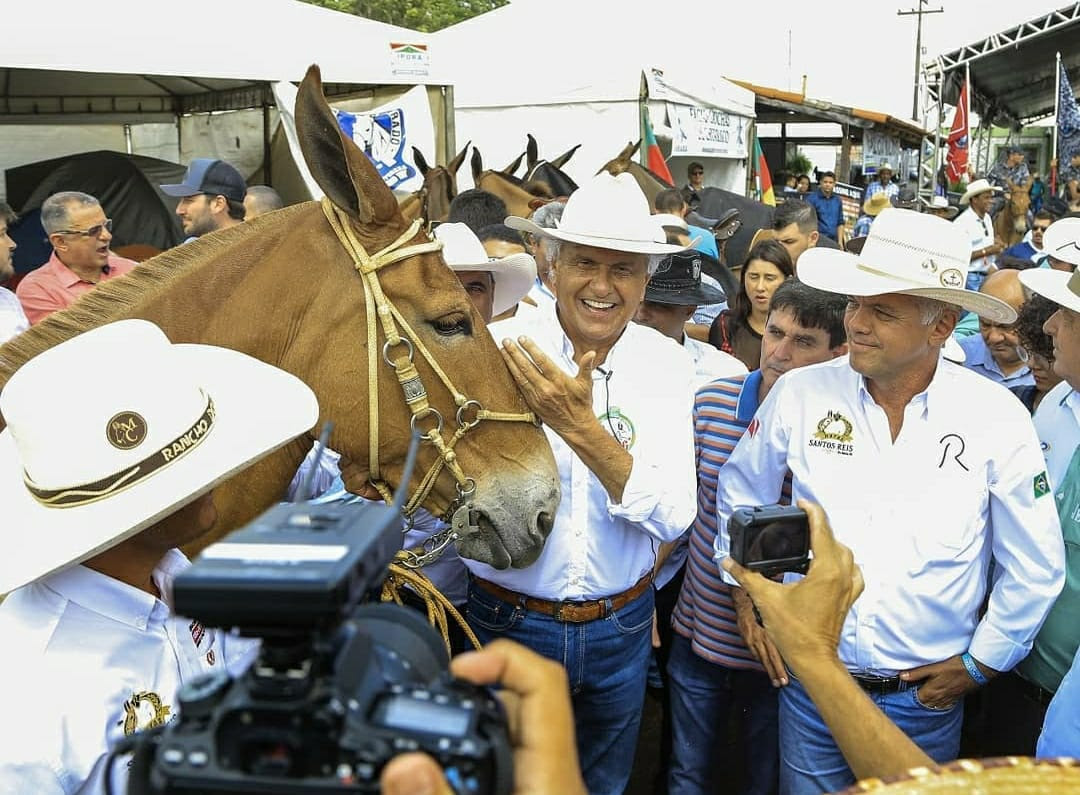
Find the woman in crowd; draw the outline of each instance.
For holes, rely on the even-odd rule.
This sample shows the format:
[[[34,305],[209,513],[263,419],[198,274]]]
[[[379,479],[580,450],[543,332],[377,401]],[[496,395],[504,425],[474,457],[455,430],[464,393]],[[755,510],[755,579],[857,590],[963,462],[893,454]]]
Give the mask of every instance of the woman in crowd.
[[[783,281],[793,276],[794,269],[790,256],[782,244],[774,240],[764,240],[751,249],[740,277],[740,288],[729,308],[716,317],[710,329],[709,341],[715,346],[739,359],[752,371],[759,367],[761,342],[768,316],[772,294]]]
[[[1034,293],[1020,308],[1015,328],[1023,350],[1027,356],[1027,362],[1035,382],[1035,386],[1019,387],[1013,390],[1032,413],[1045,395],[1063,379],[1054,372],[1054,348],[1052,338],[1043,331],[1043,325],[1058,308],[1054,303]]]
[[[796,183],[796,188],[799,198],[804,198],[810,191],[811,181],[809,176],[805,174],[801,174],[797,176]]]

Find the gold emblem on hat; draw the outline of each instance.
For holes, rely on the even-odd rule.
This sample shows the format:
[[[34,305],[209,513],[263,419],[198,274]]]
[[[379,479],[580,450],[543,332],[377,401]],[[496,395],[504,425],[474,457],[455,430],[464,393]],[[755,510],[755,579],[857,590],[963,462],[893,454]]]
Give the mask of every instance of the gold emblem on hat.
[[[109,443],[116,448],[123,450],[129,450],[135,448],[144,441],[147,435],[147,426],[143,417],[135,412],[125,411],[113,416],[107,423],[106,434]]]
[[[940,274],[940,282],[944,287],[956,289],[962,288],[965,283],[965,276],[957,269],[947,269]]]
[[[122,723],[125,736],[130,736],[136,732],[156,728],[163,725],[169,720],[171,713],[171,707],[163,703],[159,695],[151,691],[145,691],[137,693],[133,693],[130,698],[124,701],[123,707],[125,715]]]

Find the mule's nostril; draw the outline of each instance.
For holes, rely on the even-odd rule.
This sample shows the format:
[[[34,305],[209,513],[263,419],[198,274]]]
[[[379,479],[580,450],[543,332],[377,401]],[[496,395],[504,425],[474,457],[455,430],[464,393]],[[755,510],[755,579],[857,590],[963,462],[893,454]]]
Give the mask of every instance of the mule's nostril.
[[[547,512],[539,512],[537,519],[537,523],[540,534],[545,540],[548,536],[553,528],[553,516]]]

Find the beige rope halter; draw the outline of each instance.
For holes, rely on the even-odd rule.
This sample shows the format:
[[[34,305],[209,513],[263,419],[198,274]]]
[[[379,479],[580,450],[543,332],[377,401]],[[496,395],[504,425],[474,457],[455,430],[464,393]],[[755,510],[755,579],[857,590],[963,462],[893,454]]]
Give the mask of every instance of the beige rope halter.
[[[403,564],[413,569],[435,560],[450,543],[478,530],[472,516],[476,482],[463,472],[453,448],[466,434],[484,420],[539,424],[533,412],[513,413],[489,411],[478,401],[469,398],[457,389],[422,341],[381,289],[377,274],[381,268],[411,257],[440,250],[443,244],[437,240],[408,245],[417,235],[424,221],[416,219],[401,236],[380,251],[369,255],[357,238],[348,216],[324,196],[321,206],[333,230],[352,258],[363,280],[368,334],[369,459],[370,481],[388,503],[393,502],[389,487],[382,478],[378,453],[379,421],[377,323],[381,325],[385,340],[382,350],[383,361],[393,369],[411,413],[410,426],[439,454],[402,510],[406,518],[411,517],[430,493],[444,468],[455,478],[458,497],[445,516],[449,524],[444,536],[426,545],[424,551],[405,550]],[[447,441],[442,435],[444,423],[441,413],[429,404],[427,390],[413,362],[415,351],[420,353],[450,393],[457,407],[456,418],[457,428]],[[420,426],[429,424],[426,431]]]

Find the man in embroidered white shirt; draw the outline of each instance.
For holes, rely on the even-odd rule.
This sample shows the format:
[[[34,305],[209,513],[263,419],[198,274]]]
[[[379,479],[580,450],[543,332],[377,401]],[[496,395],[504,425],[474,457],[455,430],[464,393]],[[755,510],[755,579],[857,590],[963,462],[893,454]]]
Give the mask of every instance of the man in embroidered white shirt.
[[[932,216],[893,208],[879,215],[860,255],[813,249],[800,260],[800,278],[813,287],[850,296],[846,319],[850,356],[791,372],[780,379],[757,414],[758,432],[745,434],[718,477],[718,560],[728,553],[727,520],[734,508],[777,503],[785,473],[792,472],[793,501],[804,497],[823,506],[839,540],[853,550],[866,584],[864,595],[850,612],[841,635],[839,657],[877,704],[930,756],[942,762],[957,756],[964,695],[1024,658],[1063,581],[1064,553],[1061,532],[1037,439],[1026,410],[1013,396],[978,375],[942,358],[941,350],[963,309],[999,324],[1013,323],[1015,310],[997,298],[963,289],[970,248],[963,229]],[[808,695],[795,678],[781,693],[781,791],[797,794],[842,789],[854,778]],[[996,566],[985,613],[980,620],[991,558]]]
[[[128,319],[91,330],[38,354],[15,372],[0,393],[0,409],[8,426],[0,435],[0,493],[7,529],[0,559],[0,593],[10,592],[0,607],[0,632],[8,651],[0,660],[0,698],[10,728],[0,746],[0,791],[26,793],[98,793],[104,790],[105,755],[121,738],[176,718],[175,694],[180,684],[223,667],[235,676],[250,664],[257,646],[172,615],[169,606],[173,578],[190,564],[176,548],[208,531],[217,520],[211,490],[219,482],[310,428],[318,418],[315,394],[294,376],[234,351],[203,345],[174,345],[150,322]],[[126,792],[126,760],[112,766],[112,791]],[[123,366],[109,367],[109,378],[101,378],[101,365],[123,349]],[[75,391],[84,402],[73,412],[69,400]]]
[[[545,244],[553,255],[556,310],[501,322],[490,329],[531,409],[543,420],[559,469],[563,497],[544,549],[536,560],[501,569],[466,560],[472,574],[467,618],[483,642],[499,636],[519,641],[567,667],[573,701],[580,762],[589,792],[598,795],[623,793],[632,768],[650,653],[653,606],[652,573],[658,546],[681,535],[695,514],[695,478],[691,418],[694,371],[689,354],[673,340],[631,321],[660,258],[683,247],[667,244],[663,228],[650,214],[647,200],[630,176],[601,174],[579,188],[569,199],[557,228],[542,228],[521,218],[507,218],[507,226],[546,237]]]

